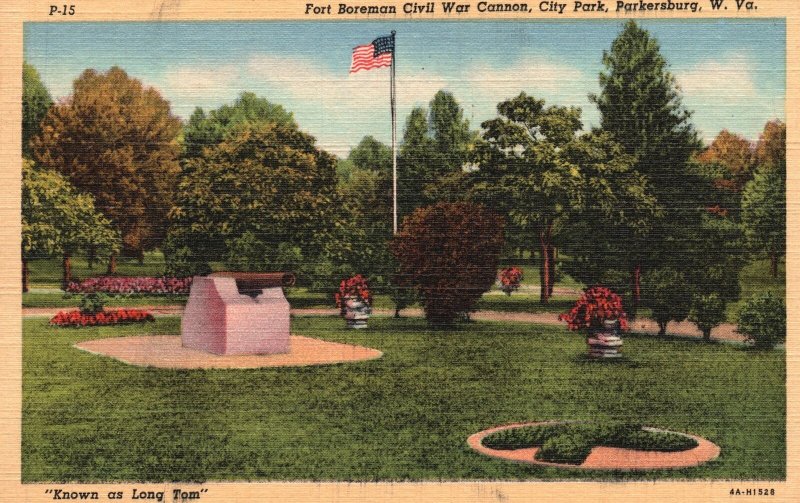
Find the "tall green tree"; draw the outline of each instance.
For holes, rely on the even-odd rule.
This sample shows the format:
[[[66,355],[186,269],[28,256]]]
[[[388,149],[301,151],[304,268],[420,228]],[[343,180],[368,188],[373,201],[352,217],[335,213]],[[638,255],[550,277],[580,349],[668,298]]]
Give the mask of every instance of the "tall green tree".
[[[231,131],[221,143],[203,151],[201,156],[186,160],[178,188],[175,206],[172,211],[169,244],[166,254],[190,261],[214,261],[232,256],[232,249],[240,245],[250,250],[269,250],[275,256],[268,256],[261,262],[265,268],[286,260],[278,256],[281,244],[285,242],[284,249],[298,247],[305,260],[315,260],[336,223],[336,214],[341,208],[336,190],[335,158],[316,147],[313,137],[292,126],[263,122],[243,124]]]
[[[221,142],[230,131],[245,123],[255,123],[259,122],[274,123],[293,127],[297,125],[291,112],[287,111],[283,106],[269,102],[267,99],[259,97],[251,92],[244,92],[230,105],[224,105],[207,113],[200,107],[196,108],[185,127],[183,133],[184,158],[193,158],[201,155],[203,147],[212,147]]]
[[[697,224],[700,218],[699,206],[703,204],[695,199],[696,195],[685,189],[693,177],[687,170],[687,162],[700,145],[690,118],[690,112],[684,108],[678,87],[665,59],[661,54],[658,42],[634,21],[628,21],[603,56],[604,69],[599,75],[600,93],[589,97],[600,110],[602,129],[610,133],[636,161],[635,169],[646,177],[653,193],[663,209],[663,218],[655,224],[648,235],[625,243],[630,258],[634,314],[639,301],[642,268],[657,266],[663,255],[675,252],[674,245],[681,242],[679,236],[682,230]]]
[[[29,272],[28,263],[30,259],[62,255],[62,284],[64,288],[72,280],[71,267],[71,256],[81,250],[86,250],[92,246],[110,253],[119,248],[119,233],[112,228],[109,220],[96,210],[92,196],[80,192],[61,175],[55,171],[35,168],[32,162],[24,160],[22,172],[22,292],[29,291]]]
[[[54,103],[52,97],[42,81],[39,73],[36,68],[26,62],[23,62],[22,117],[22,152],[24,157],[30,158],[31,154],[30,139],[39,133],[41,122],[46,115],[50,107]]]
[[[34,158],[41,167],[60,171],[76,188],[92,195],[98,208],[121,233],[124,253],[142,258],[144,250],[153,249],[161,244],[167,230],[167,215],[172,205],[173,194],[179,169],[178,160],[179,145],[176,139],[181,127],[180,121],[171,114],[169,104],[154,88],[147,87],[120,68],[114,67],[104,73],[86,69],[73,84],[73,93],[69,98],[51,107],[42,124],[42,131],[31,142]],[[112,254],[109,264],[109,274],[114,272],[115,258]]]
[[[468,160],[471,148],[477,135],[469,130],[469,123],[464,117],[463,109],[453,95],[449,91],[440,90],[434,95],[427,108],[421,107],[414,108],[407,119],[398,161],[398,195],[400,216],[408,216],[415,208],[446,200],[453,201],[464,198],[460,194],[464,163]]]
[[[770,260],[770,272],[773,277],[778,277],[778,262],[780,257],[785,254],[786,246],[786,185],[785,176],[781,171],[765,165],[757,170],[753,179],[745,185],[742,197],[742,226],[751,249],[757,252],[766,254]]]

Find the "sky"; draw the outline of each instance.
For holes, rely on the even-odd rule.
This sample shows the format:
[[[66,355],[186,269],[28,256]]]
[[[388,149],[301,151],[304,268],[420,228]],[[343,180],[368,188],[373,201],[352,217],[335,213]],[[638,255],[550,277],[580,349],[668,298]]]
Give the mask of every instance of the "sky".
[[[495,117],[497,103],[524,91],[551,104],[581,106],[584,130],[599,126],[599,114],[587,95],[599,92],[598,75],[602,68],[602,55],[622,28],[623,20],[584,21],[532,21],[258,22],[25,23],[24,28],[24,58],[37,69],[55,99],[70,95],[73,81],[88,67],[102,72],[115,65],[158,91],[170,102],[174,114],[186,120],[198,105],[207,111],[233,101],[242,91],[251,91],[292,111],[301,128],[315,136],[322,148],[343,157],[367,134],[390,144],[389,68],[349,73],[352,48],[396,29],[396,54],[398,138],[402,137],[404,122],[413,106],[426,105],[440,88],[454,93],[473,129],[477,129],[482,121]],[[724,128],[755,141],[767,120],[785,119],[786,43],[784,19],[711,19],[703,20],[638,20],[660,43],[661,51],[682,90],[684,106],[693,111],[693,123],[708,143]]]

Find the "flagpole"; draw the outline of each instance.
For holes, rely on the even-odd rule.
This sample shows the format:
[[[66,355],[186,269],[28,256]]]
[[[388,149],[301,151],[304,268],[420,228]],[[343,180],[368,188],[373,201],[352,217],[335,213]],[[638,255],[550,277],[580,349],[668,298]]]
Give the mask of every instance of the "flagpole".
[[[391,33],[392,39],[392,52],[390,86],[391,120],[392,122],[392,146],[393,168],[393,234],[397,234],[398,230],[397,183],[397,158],[396,135],[396,99],[395,76],[395,67],[396,53],[395,36],[396,32],[392,29]]]

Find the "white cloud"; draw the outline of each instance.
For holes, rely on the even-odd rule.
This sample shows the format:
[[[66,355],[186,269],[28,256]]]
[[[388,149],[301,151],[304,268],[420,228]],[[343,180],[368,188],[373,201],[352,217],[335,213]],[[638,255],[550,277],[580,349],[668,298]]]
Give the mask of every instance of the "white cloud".
[[[713,59],[705,60],[684,71],[676,71],[676,78],[681,88],[686,95],[695,98],[702,97],[708,99],[723,100],[728,103],[745,103],[757,95],[757,90],[751,71],[752,65],[747,56],[741,55],[731,55],[724,59]]]

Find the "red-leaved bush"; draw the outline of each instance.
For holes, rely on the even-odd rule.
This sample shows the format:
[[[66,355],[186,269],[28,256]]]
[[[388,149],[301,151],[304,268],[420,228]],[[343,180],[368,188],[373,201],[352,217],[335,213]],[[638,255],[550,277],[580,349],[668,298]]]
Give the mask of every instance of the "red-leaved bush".
[[[626,314],[623,309],[621,297],[606,287],[595,286],[586,290],[568,313],[559,315],[559,320],[567,322],[569,330],[578,330],[586,328],[602,328],[603,322],[607,320],[618,320],[622,330],[627,329],[627,323]]]
[[[516,267],[509,267],[501,270],[498,277],[501,284],[500,289],[508,295],[519,288],[523,275],[523,269]]]
[[[420,208],[404,219],[402,231],[393,238],[391,249],[399,264],[399,274],[409,286],[418,289],[428,322],[434,325],[449,325],[461,314],[469,312],[484,292],[488,291],[494,283],[497,273],[498,259],[503,243],[503,219],[483,206],[467,203],[440,203],[432,206]]]
[[[139,309],[123,309],[105,310],[95,313],[83,313],[79,310],[65,311],[60,312],[51,319],[49,324],[61,327],[75,327],[98,326],[154,321],[154,317],[149,312]]]
[[[72,282],[68,284],[66,292],[71,293],[96,293],[119,294],[142,294],[155,295],[178,294],[188,294],[192,283],[192,277],[181,278],[163,277],[126,277],[102,276],[88,279],[79,283]]]

